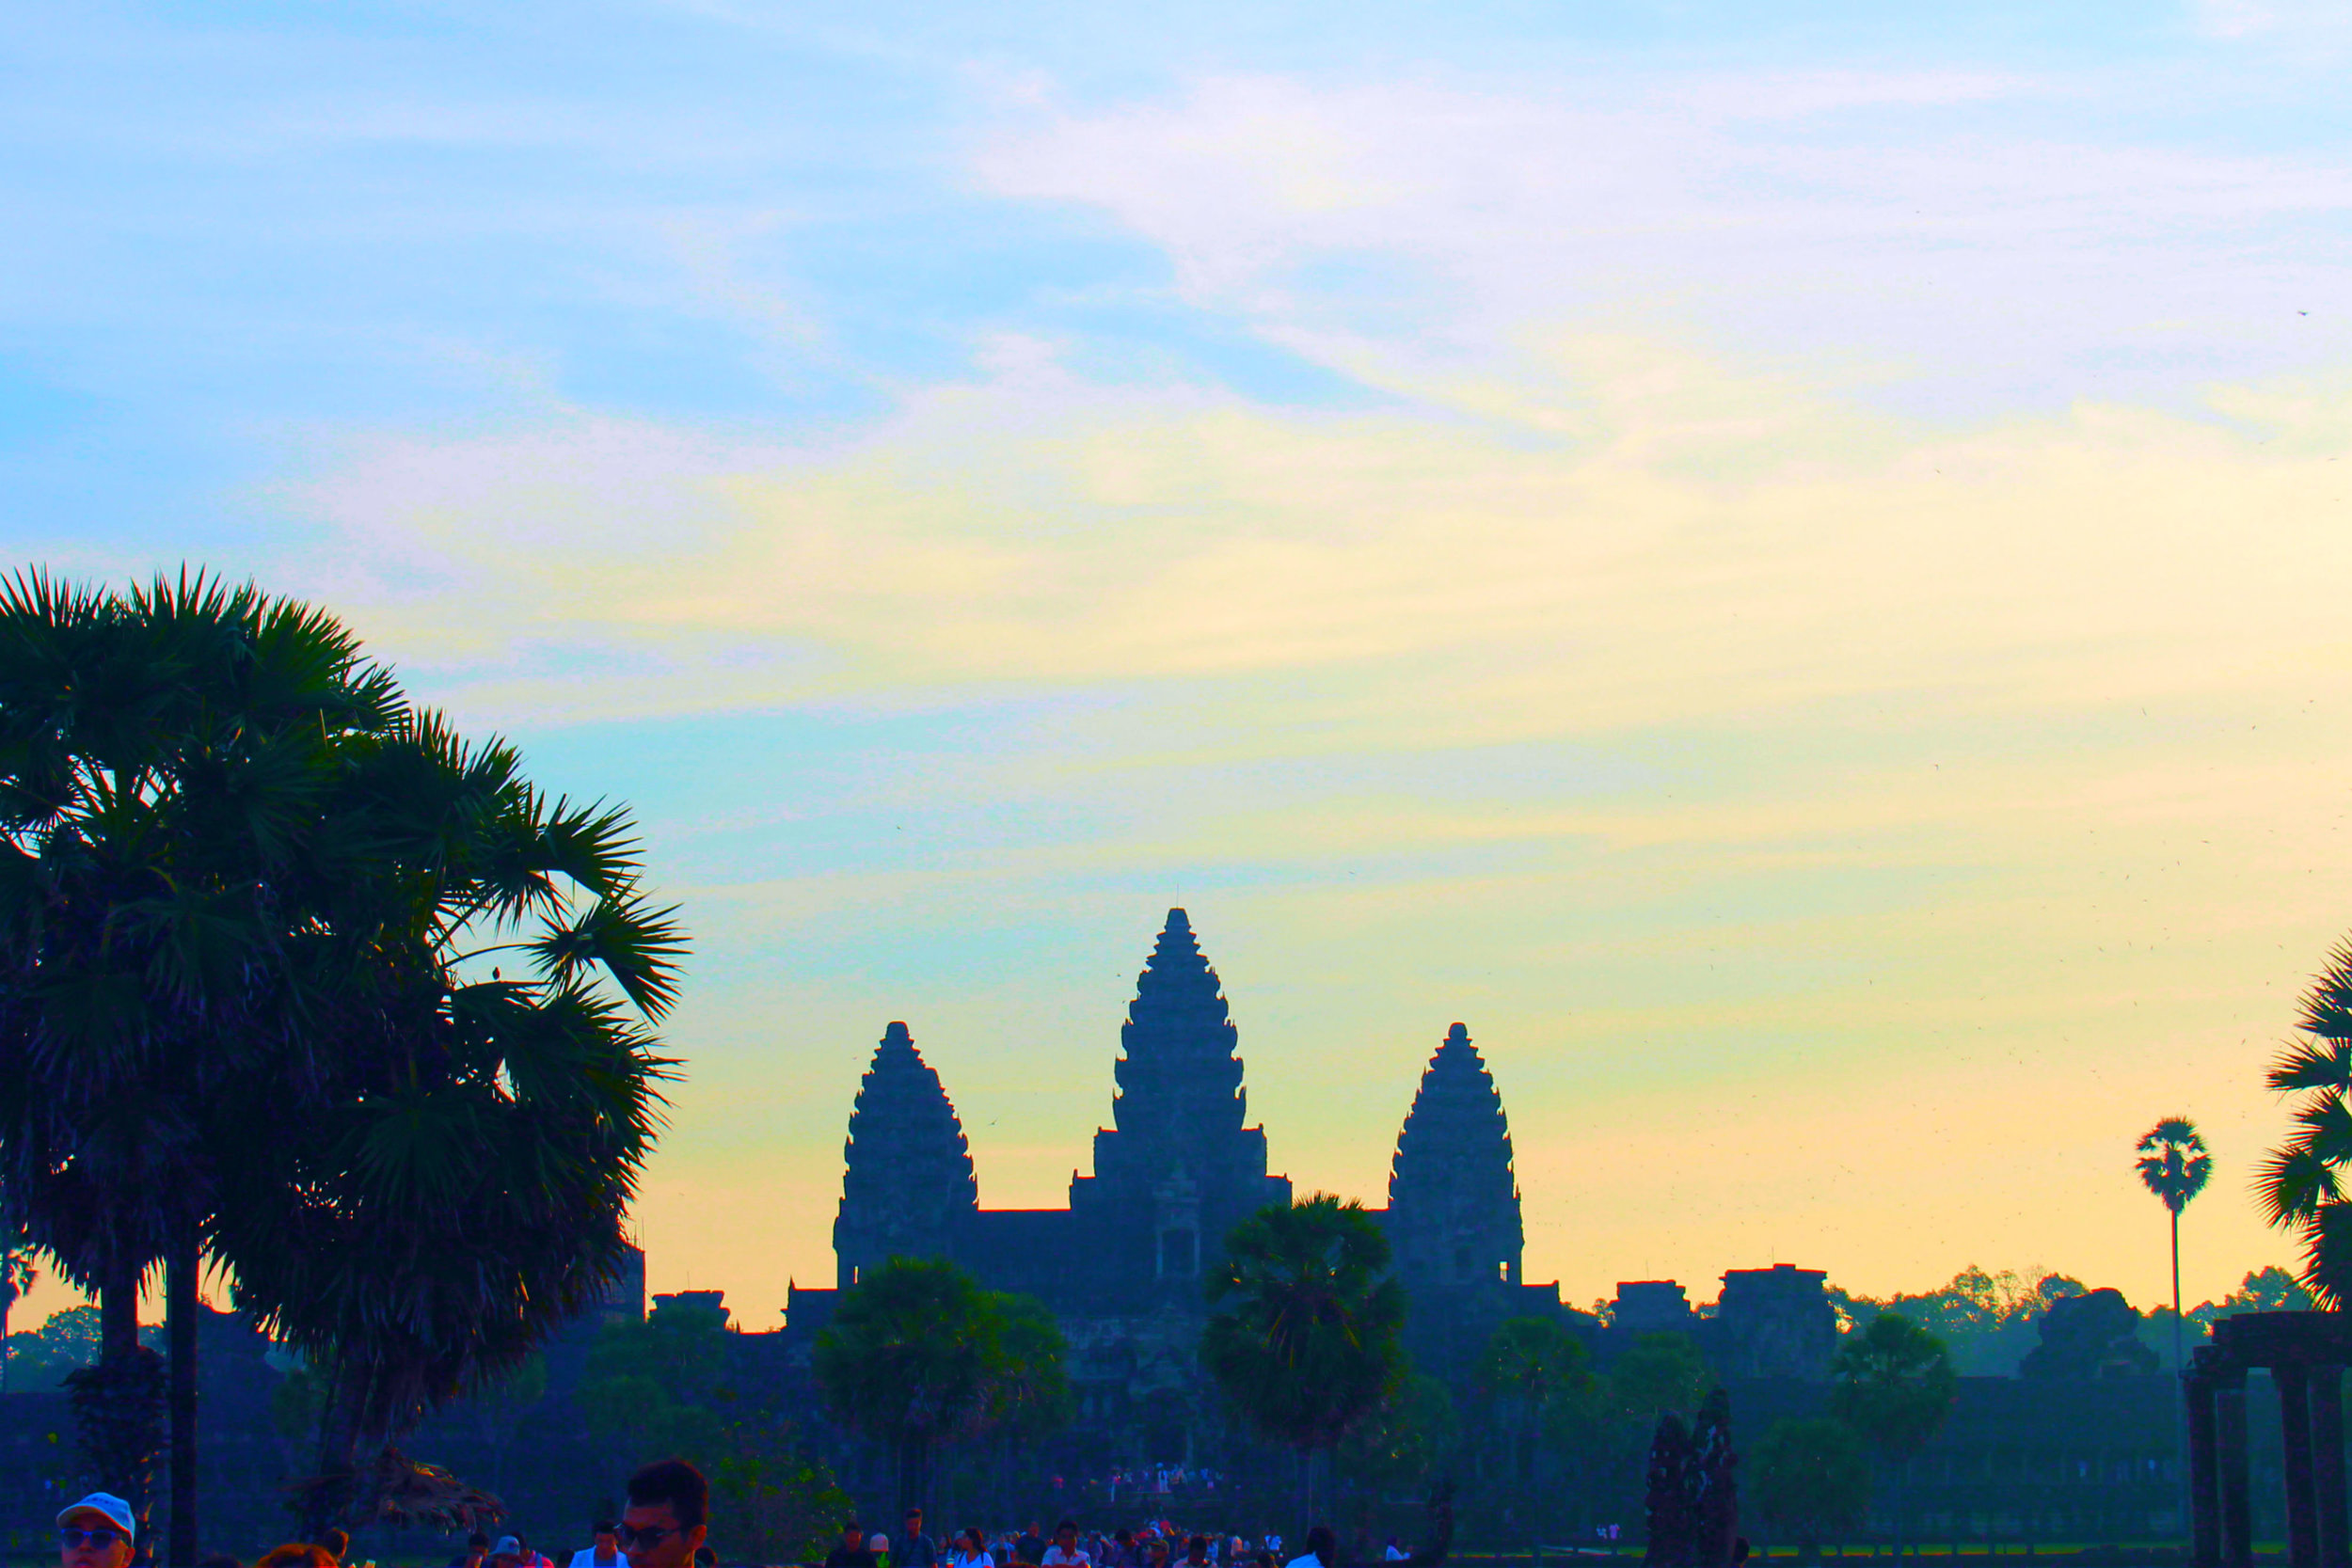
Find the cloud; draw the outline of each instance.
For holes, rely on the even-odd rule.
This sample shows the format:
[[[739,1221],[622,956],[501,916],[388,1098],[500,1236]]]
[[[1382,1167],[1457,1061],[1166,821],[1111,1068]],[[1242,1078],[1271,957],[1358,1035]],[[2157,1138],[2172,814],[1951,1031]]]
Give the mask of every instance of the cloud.
[[[2194,379],[2267,374],[2352,349],[2345,322],[2296,316],[2352,280],[2299,235],[2352,207],[2352,169],[2338,153],[2230,152],[2122,137],[2050,112],[2102,88],[1987,74],[1844,74],[1320,82],[1263,74],[1211,77],[1176,93],[1113,105],[1039,111],[1017,103],[973,152],[974,174],[993,195],[1088,208],[1166,251],[1186,299],[1248,322],[1294,350],[1360,373],[1372,362],[1430,367],[1504,353],[1533,323],[1585,322],[1613,311],[1647,329],[1674,320],[1727,350],[1867,371],[1854,389],[1901,374],[1940,384],[1930,400],[2066,403],[2087,385],[2133,399]]]
[[[1377,721],[1434,735],[1563,732],[1891,691],[1994,708],[2277,682],[2288,669],[2339,669],[2330,583],[2352,561],[2341,520],[2345,391],[2319,382],[2218,390],[2204,419],[2096,404],[1956,433],[1895,419],[1652,342],[1584,336],[1543,344],[1546,382],[1431,388],[1428,400],[1483,407],[1486,420],[1277,410],[1190,389],[1105,389],[1009,349],[995,378],[919,397],[892,423],[851,442],[811,446],[585,415],[539,430],[355,437],[276,499],[326,537],[306,569],[321,595],[349,608],[401,657],[460,672],[479,703],[586,714],[771,704],[826,696],[1241,677],[1279,684],[1303,673],[1359,671]]]

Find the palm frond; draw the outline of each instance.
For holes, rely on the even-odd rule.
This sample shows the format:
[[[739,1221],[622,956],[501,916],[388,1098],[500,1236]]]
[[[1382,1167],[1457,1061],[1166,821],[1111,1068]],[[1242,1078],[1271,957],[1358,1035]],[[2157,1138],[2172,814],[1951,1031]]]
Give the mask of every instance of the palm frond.
[[[2298,1026],[2307,1033],[2323,1039],[2334,1041],[2352,1040],[2352,941],[2332,947],[2326,966],[2301,1000],[2301,1017]]]
[[[2284,1228],[2307,1221],[2325,1203],[2337,1201],[2341,1196],[2337,1173],[2308,1148],[2293,1145],[2268,1154],[2257,1170],[2254,1192],[2267,1224]]]
[[[2352,1090],[2352,1039],[2340,1038],[2294,1042],[2285,1047],[2265,1074],[2265,1085],[2273,1090],[2283,1092],[2312,1089]]]
[[[653,911],[632,896],[624,900],[603,899],[569,922],[550,921],[543,933],[528,944],[552,975],[568,984],[599,965],[644,1016],[657,1020],[665,1015],[677,996],[679,960],[691,950],[675,906]]]

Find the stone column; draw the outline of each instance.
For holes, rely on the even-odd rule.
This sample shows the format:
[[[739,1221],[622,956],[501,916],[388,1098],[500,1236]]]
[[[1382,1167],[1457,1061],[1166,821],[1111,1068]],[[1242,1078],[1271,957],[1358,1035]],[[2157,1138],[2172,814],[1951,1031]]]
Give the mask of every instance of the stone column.
[[[2182,1384],[2187,1409],[2187,1465],[2193,1568],[2221,1568],[2216,1388],[2211,1377],[2193,1371],[2183,1375]]]
[[[2223,1568],[2251,1568],[2252,1553],[2245,1383],[2243,1372],[2237,1372],[2216,1387],[2218,1483]]]
[[[2314,1463],[2319,1555],[2323,1568],[2352,1568],[2352,1539],[2348,1539],[2342,1385],[2343,1368],[2333,1366],[2313,1367],[2310,1371],[2311,1426]]]
[[[2291,1568],[2319,1568],[2318,1532],[2308,1368],[2299,1364],[2285,1364],[2271,1369],[2280,1404],[2287,1513],[2288,1559]]]

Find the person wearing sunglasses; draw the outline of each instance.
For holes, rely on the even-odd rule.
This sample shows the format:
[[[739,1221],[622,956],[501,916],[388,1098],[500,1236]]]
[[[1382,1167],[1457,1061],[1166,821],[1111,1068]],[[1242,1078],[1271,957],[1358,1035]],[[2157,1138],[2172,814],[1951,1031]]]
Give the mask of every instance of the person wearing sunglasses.
[[[118,1496],[95,1492],[64,1509],[57,1516],[61,1568],[127,1568],[133,1555],[136,1526],[130,1505]]]
[[[685,1461],[672,1459],[649,1464],[631,1476],[627,1485],[628,1506],[616,1534],[631,1568],[689,1568],[707,1536],[707,1482],[700,1472]]]

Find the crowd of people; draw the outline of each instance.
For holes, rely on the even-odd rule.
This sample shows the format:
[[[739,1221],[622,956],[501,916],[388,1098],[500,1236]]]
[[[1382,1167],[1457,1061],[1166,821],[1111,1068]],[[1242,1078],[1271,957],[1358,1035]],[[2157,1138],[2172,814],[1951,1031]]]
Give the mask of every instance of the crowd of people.
[[[1165,1520],[1110,1533],[1082,1532],[1074,1520],[1062,1519],[1049,1539],[1033,1520],[1025,1531],[991,1532],[970,1526],[943,1540],[927,1531],[921,1509],[908,1510],[895,1537],[849,1520],[822,1568],[1339,1568],[1336,1536],[1324,1525],[1310,1528],[1301,1553],[1285,1559],[1278,1533],[1253,1541],[1238,1535],[1184,1532]],[[681,1460],[669,1460],[644,1466],[627,1482],[628,1508],[620,1519],[595,1521],[591,1544],[573,1553],[564,1568],[716,1568],[708,1539],[709,1491],[702,1473]],[[131,1568],[139,1533],[134,1509],[120,1497],[96,1492],[65,1508],[57,1516],[61,1568]],[[558,1568],[554,1561],[516,1533],[494,1539],[477,1532],[449,1568]],[[316,1542],[284,1544],[262,1555],[251,1568],[361,1568],[347,1561],[350,1536],[333,1528]],[[201,1560],[196,1568],[246,1568],[236,1558],[217,1554]],[[1383,1555],[1391,1562],[1403,1562],[1407,1555],[1391,1538]]]
[[[1083,1532],[1073,1519],[1062,1519],[1049,1539],[1034,1519],[1024,1531],[990,1531],[968,1526],[944,1540],[928,1532],[921,1509],[908,1510],[898,1534],[869,1533],[858,1520],[846,1521],[841,1543],[828,1556],[822,1568],[1338,1568],[1336,1535],[1326,1526],[1310,1529],[1303,1552],[1285,1560],[1279,1533],[1254,1540],[1237,1535],[1184,1532],[1166,1520],[1111,1533]],[[1403,1562],[1408,1556],[1391,1537],[1384,1554],[1389,1562]]]

